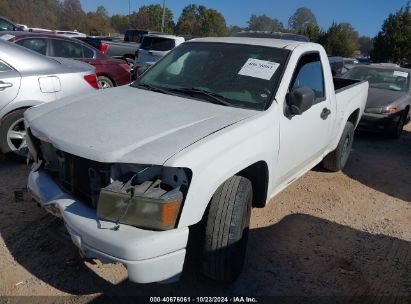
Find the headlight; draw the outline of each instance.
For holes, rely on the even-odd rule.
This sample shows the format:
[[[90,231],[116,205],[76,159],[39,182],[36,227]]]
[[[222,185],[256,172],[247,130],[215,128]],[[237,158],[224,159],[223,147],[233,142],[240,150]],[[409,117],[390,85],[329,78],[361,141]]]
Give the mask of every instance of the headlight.
[[[381,114],[383,110],[383,108],[379,107],[377,108],[366,108],[365,111],[367,113],[377,114]]]
[[[168,230],[176,227],[177,221],[183,201],[184,195],[188,188],[190,171],[186,169],[157,166],[123,165],[114,165],[111,173],[114,178],[114,182],[101,190],[97,207],[97,215],[101,218],[112,221],[142,228],[157,230]]]
[[[374,108],[366,108],[365,111],[366,113],[379,114],[393,114],[397,112],[397,108],[393,107],[389,107],[383,108],[385,107],[378,107]]]

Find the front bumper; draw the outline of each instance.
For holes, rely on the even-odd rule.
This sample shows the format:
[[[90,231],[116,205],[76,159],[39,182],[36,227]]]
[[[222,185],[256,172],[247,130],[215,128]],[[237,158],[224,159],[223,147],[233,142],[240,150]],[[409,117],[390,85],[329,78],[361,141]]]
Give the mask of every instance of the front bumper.
[[[395,126],[398,122],[400,118],[400,115],[394,114],[380,114],[364,113],[360,120],[358,128],[365,129],[381,130],[381,131],[389,129],[395,127]]]
[[[120,262],[126,266],[130,280],[137,283],[146,283],[170,280],[175,280],[181,274],[184,262],[189,231],[187,227],[164,231],[151,231],[121,224],[119,230],[113,230],[115,223],[97,218],[96,211],[62,191],[54,181],[45,173],[41,172],[30,172],[28,183],[28,188],[34,199],[47,210],[62,217],[73,242],[86,257],[99,259],[104,262]]]

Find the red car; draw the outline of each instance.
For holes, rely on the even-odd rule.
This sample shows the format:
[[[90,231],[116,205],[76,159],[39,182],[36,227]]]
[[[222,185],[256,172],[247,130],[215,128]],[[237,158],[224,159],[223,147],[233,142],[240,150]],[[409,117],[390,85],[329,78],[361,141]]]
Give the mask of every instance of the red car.
[[[99,87],[104,89],[111,87],[124,85],[128,84],[132,81],[129,64],[125,60],[111,58],[88,44],[78,40],[67,37],[51,34],[23,32],[0,32],[0,39],[4,39],[15,43],[47,56],[54,57],[58,57],[74,59],[82,61],[94,66],[96,71]]]

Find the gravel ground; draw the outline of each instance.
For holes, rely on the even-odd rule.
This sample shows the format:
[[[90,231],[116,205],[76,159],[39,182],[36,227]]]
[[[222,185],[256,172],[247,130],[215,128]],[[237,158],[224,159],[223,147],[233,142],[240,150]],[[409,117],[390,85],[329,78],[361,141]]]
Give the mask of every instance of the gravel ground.
[[[196,262],[187,262],[180,283],[137,285],[126,280],[127,274],[125,267],[118,264],[103,265],[97,261],[83,261],[79,258],[77,249],[68,240],[60,239],[62,228],[61,223],[29,201],[14,202],[12,198],[13,190],[24,187],[29,167],[0,158],[0,295],[7,296],[25,295],[52,296],[68,296],[65,301],[75,303],[84,303],[114,295],[183,296],[191,295],[304,296],[364,296],[368,303],[381,303],[388,299],[394,303],[409,303],[411,295],[411,126],[407,126],[404,136],[399,140],[390,140],[378,135],[358,133],[347,168],[341,173],[324,172],[320,167],[315,168],[277,196],[266,208],[253,210],[246,265],[243,273],[234,284],[223,286],[205,279],[195,269]],[[0,297],[0,302],[14,300]]]

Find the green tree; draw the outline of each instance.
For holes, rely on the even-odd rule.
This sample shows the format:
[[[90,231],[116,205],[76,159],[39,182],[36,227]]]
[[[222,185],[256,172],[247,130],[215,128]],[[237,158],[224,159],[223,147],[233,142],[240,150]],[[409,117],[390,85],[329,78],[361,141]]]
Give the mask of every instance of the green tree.
[[[362,55],[368,57],[370,54],[373,46],[373,42],[371,38],[367,36],[360,36],[358,40],[358,48]]]
[[[61,5],[60,20],[60,29],[63,30],[72,30],[70,31],[77,30],[83,32],[87,32],[86,15],[81,6],[80,0],[64,0]]]
[[[410,7],[409,3],[394,14],[390,14],[388,18],[384,22],[381,30],[374,39],[374,46],[371,52],[371,58],[375,61],[392,62],[396,63],[411,62],[411,18]]]
[[[276,32],[283,31],[284,27],[282,23],[277,19],[268,17],[267,15],[259,15],[259,16],[252,14],[248,22],[248,30],[253,31],[263,31]]]
[[[155,5],[141,6],[138,12],[134,12],[130,17],[131,27],[141,29],[148,29],[157,31],[161,31],[162,19],[163,13],[163,9],[161,5],[157,4]],[[164,31],[168,33],[173,33],[174,31],[175,24],[173,20],[173,14],[170,9],[166,8],[165,11],[165,26]]]
[[[116,14],[118,15],[113,15],[111,18],[111,22],[112,26],[116,32],[121,33],[125,33],[126,30],[130,28],[130,25],[129,16],[124,15],[120,15]]]
[[[104,6],[99,6],[96,10],[96,12],[91,12],[87,13],[87,21],[86,21],[88,32],[93,35],[107,35],[113,33],[114,29],[112,27],[110,18],[107,11]]]
[[[320,40],[329,55],[336,56],[350,57],[353,56],[358,46],[358,34],[349,23],[333,23],[328,30]]]
[[[226,36],[228,32],[224,16],[216,10],[207,8],[201,5],[199,6],[191,4],[185,7],[182,12],[178,20],[176,28],[176,33],[181,34],[199,36]]]
[[[301,7],[296,10],[296,12],[289,18],[288,23],[288,27],[293,30],[296,31],[301,31],[305,30],[308,26],[313,27],[318,26],[318,24],[315,16],[311,10],[305,7]]]
[[[324,33],[321,32],[321,30],[318,25],[316,25],[308,24],[304,29],[297,31],[297,34],[303,35],[308,37],[312,43],[313,42],[319,43],[321,39],[321,37]]]

